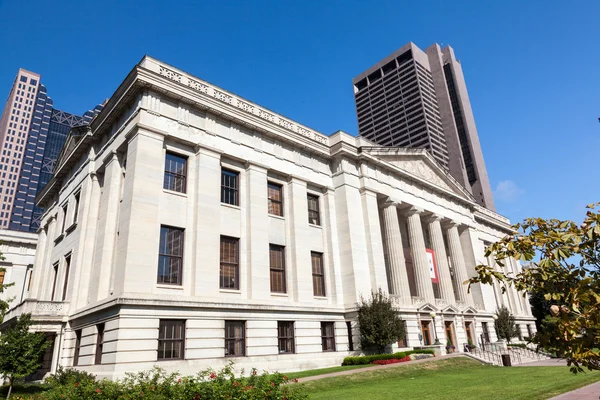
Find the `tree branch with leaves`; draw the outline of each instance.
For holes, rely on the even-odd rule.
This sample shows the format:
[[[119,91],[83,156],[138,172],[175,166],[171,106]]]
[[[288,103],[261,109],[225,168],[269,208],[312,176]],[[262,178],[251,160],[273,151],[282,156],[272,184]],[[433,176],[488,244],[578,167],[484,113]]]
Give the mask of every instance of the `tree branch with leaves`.
[[[504,292],[508,286],[512,286],[522,293],[533,292],[542,294],[544,299],[551,304],[545,312],[547,321],[531,340],[535,344],[566,359],[573,372],[583,371],[583,367],[594,371],[600,369],[600,354],[598,347],[600,340],[600,213],[596,210],[600,203],[587,206],[588,210],[582,224],[554,219],[529,218],[513,226],[514,232],[486,249],[486,257],[493,257],[499,266],[503,267],[507,259],[512,258],[530,263],[530,267],[515,275],[511,275],[486,265],[476,266],[477,276],[464,283],[474,284],[478,283],[487,284],[500,283]]]

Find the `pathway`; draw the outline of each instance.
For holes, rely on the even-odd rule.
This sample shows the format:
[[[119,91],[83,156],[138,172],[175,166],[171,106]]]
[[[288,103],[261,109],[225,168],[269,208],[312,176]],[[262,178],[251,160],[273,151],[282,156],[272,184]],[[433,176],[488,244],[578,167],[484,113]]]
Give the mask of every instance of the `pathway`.
[[[595,383],[576,390],[569,392],[563,394],[552,398],[549,400],[598,400],[600,397],[600,382]]]

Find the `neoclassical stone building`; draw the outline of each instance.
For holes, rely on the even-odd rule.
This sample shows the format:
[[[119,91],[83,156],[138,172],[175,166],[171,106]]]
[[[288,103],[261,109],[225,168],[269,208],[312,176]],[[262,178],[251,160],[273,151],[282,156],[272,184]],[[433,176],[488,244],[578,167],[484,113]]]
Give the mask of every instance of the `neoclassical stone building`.
[[[335,365],[351,352],[359,350],[355,314],[358,299],[379,288],[390,293],[407,326],[408,336],[393,347],[412,347],[450,339],[459,350],[467,341],[496,340],[492,316],[500,305],[508,305],[515,315],[525,337],[534,326],[527,299],[510,289],[505,294],[497,287],[476,285],[469,294],[462,282],[474,273],[474,265],[485,262],[484,247],[509,232],[509,220],[477,205],[472,196],[423,150],[381,147],[339,131],[329,137],[147,56],[127,76],[90,127],[72,131],[58,162],[54,177],[37,199],[45,209],[29,297],[7,316],[7,320],[29,310],[39,322],[37,329],[56,333],[51,365],[75,366],[103,376],[114,377],[157,365],[186,373],[234,360],[238,367],[256,367],[286,371]],[[504,267],[517,273],[521,266],[515,262]],[[436,311],[435,331],[430,312]]]

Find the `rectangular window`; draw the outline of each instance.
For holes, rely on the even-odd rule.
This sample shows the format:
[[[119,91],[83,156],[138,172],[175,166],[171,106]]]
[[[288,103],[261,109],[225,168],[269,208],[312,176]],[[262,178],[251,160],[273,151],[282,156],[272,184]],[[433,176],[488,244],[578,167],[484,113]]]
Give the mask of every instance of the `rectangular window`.
[[[95,360],[95,364],[98,365],[102,363],[103,346],[104,342],[104,323],[97,325],[97,336],[96,345]]]
[[[73,223],[77,223],[78,217],[78,211],[80,200],[80,196],[81,192],[79,192],[75,194],[74,198],[75,202],[74,207],[75,207],[74,212]]]
[[[232,289],[239,290],[240,287],[239,282],[239,239],[223,236],[221,236],[220,247],[220,288],[227,289]]]
[[[407,332],[406,321],[402,321],[404,328],[404,332],[403,336],[399,339],[398,343],[398,347],[400,348],[404,348],[408,347]]]
[[[311,252],[312,271],[313,285],[313,292],[314,296],[326,296],[325,283],[323,263],[323,257],[322,253],[315,252]]]
[[[354,351],[353,339],[352,330],[352,325],[351,321],[346,321],[346,325],[348,338],[348,350],[350,351]]]
[[[187,158],[167,152],[165,162],[164,181],[163,188],[169,190],[184,193],[186,192],[186,176],[187,168],[186,164]]]
[[[62,205],[62,213],[63,219],[62,224],[61,233],[64,233],[66,225],[67,218],[68,204],[69,203]]]
[[[325,352],[334,351],[336,350],[335,341],[335,333],[334,322],[321,322],[321,328],[322,350]]]
[[[158,352],[158,360],[184,359],[185,327],[185,321],[181,320],[160,320],[159,327]]]
[[[320,222],[319,201],[319,197],[315,195],[309,194],[307,195],[308,207],[309,224],[321,226]]]
[[[58,275],[58,262],[53,265],[54,275],[52,289],[51,297],[51,301],[54,301],[54,298],[56,290],[57,279]]]
[[[184,233],[183,229],[161,226],[160,235],[159,260],[158,267],[157,283],[178,285],[182,285],[182,266]]]
[[[70,269],[71,258],[71,254],[65,256],[65,271],[63,289],[62,297],[62,301],[65,301],[67,294],[68,284]]]
[[[270,182],[268,182],[268,213],[272,215],[283,216],[283,212],[282,205],[283,196],[282,185]]]
[[[294,322],[288,321],[278,321],[278,343],[279,353],[282,354],[289,353],[287,354],[295,353],[294,327]]]
[[[2,285],[4,281],[5,275],[5,271],[0,271],[0,285]]]
[[[280,293],[286,293],[285,261],[284,246],[274,245],[270,244],[270,282],[271,292]]]
[[[225,356],[245,356],[245,321],[225,321]]]
[[[225,169],[222,169],[221,174],[221,202],[226,204],[235,205],[239,205],[239,181],[238,183],[239,174],[238,172]]]
[[[75,342],[74,355],[73,362],[73,366],[78,366],[79,357],[81,344],[81,340],[82,330],[80,329],[75,331],[76,338]]]
[[[489,333],[488,326],[487,322],[482,322],[482,338],[485,344],[486,343],[490,343],[490,338]]]

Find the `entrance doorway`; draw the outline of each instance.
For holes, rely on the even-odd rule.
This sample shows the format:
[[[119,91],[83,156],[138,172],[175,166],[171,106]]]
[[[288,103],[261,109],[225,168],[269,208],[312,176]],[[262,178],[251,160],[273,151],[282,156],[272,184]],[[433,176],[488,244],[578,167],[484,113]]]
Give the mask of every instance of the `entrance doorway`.
[[[431,340],[430,323],[429,321],[422,321],[421,324],[421,329],[423,337],[423,341],[424,345],[428,346],[432,344]]]
[[[465,330],[467,341],[467,343],[472,344],[470,345],[474,344],[473,337],[472,326],[472,322],[468,321],[466,321],[465,324]]]
[[[449,321],[445,321],[446,344],[455,347],[456,345],[454,338],[454,329],[453,322]]]

